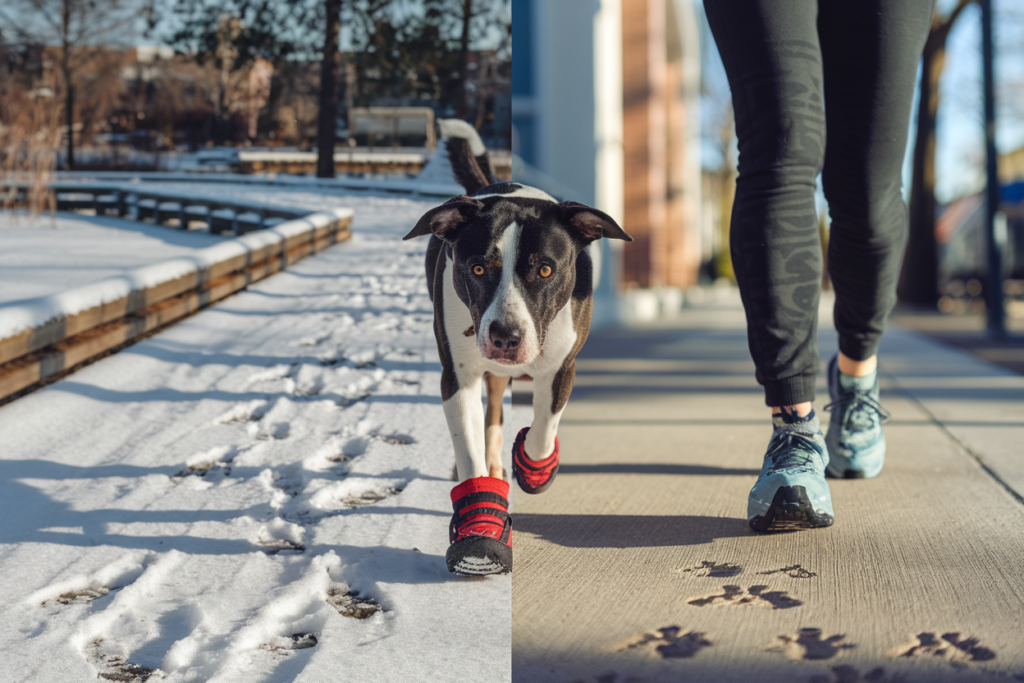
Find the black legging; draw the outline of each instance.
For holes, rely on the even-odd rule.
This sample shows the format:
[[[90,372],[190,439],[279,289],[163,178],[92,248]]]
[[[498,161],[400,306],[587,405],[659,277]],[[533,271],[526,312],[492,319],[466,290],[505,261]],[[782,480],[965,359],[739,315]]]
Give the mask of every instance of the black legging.
[[[749,347],[769,406],[784,406],[813,400],[818,368],[817,315],[822,275],[821,250],[814,199],[816,177],[820,170],[832,220],[827,265],[836,293],[835,317],[840,350],[854,361],[874,356],[887,318],[895,303],[895,287],[907,232],[907,216],[901,193],[901,170],[918,63],[930,25],[934,0],[703,0],[731,87],[739,149],[738,177],[731,226],[731,254],[748,321]]]

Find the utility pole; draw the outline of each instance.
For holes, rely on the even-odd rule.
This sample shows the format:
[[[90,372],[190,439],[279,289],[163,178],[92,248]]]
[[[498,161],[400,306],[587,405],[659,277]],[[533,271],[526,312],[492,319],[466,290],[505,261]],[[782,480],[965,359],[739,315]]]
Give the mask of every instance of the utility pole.
[[[996,337],[1005,336],[1005,312],[1003,292],[1002,243],[1001,236],[996,229],[996,214],[999,208],[1001,191],[997,167],[997,153],[995,143],[995,113],[993,59],[993,21],[991,0],[980,0],[981,11],[984,84],[984,110],[986,149],[986,206],[985,223],[987,239],[988,269],[986,292],[987,327],[990,334]]]

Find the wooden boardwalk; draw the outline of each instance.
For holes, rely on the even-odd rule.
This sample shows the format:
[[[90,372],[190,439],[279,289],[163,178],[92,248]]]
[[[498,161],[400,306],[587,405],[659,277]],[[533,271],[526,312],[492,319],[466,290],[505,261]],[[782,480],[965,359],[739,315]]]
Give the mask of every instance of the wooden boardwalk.
[[[747,531],[746,496],[757,475],[771,428],[747,350],[742,311],[735,306],[688,310],[670,324],[594,333],[581,355],[577,385],[560,429],[563,465],[553,488],[538,497],[519,493],[514,499],[513,680],[606,683],[652,681],[812,681],[816,683],[1022,680],[1024,670],[1024,379],[904,331],[892,330],[882,348],[883,402],[893,418],[885,427],[890,452],[883,475],[873,480],[830,480],[837,523],[828,529],[762,536]],[[528,423],[531,413],[513,386],[512,427]],[[823,356],[835,351],[835,333],[825,329],[820,336]],[[827,403],[822,380],[817,408]]]

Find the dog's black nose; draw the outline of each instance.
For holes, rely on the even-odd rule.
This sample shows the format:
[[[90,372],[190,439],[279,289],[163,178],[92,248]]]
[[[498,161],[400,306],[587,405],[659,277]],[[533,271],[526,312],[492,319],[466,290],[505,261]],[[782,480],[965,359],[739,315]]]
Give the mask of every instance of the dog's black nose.
[[[490,339],[496,348],[506,348],[510,349],[515,348],[522,342],[522,336],[520,331],[505,325],[497,321],[492,321],[489,328],[489,333]]]

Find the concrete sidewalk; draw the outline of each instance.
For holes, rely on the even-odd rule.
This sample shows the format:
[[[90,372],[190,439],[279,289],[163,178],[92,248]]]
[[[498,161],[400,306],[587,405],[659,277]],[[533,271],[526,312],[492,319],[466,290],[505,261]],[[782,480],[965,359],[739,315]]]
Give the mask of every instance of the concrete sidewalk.
[[[830,480],[837,520],[832,528],[786,534],[753,535],[745,522],[746,496],[758,473],[770,432],[768,414],[749,359],[742,310],[735,304],[689,310],[671,323],[594,333],[581,354],[576,386],[560,430],[563,463],[555,485],[541,496],[518,495],[514,501],[516,567],[513,576],[513,680],[616,683],[647,681],[812,681],[819,682],[1024,680],[1024,379],[909,332],[892,329],[882,345],[883,403],[893,416],[885,428],[890,452],[883,475],[873,480]],[[514,385],[513,427],[528,423],[531,413]],[[823,330],[820,344],[825,358],[836,349],[835,331]],[[817,408],[826,403],[822,380]]]

